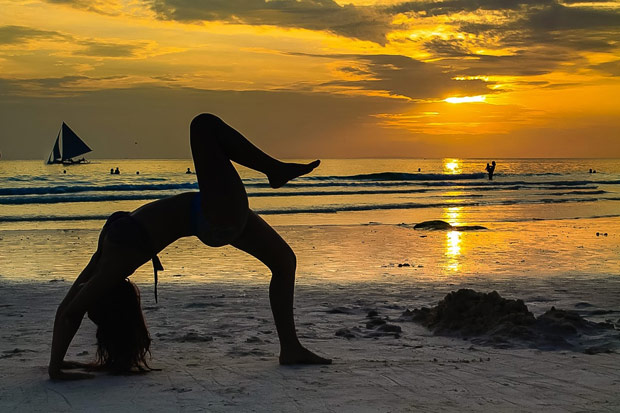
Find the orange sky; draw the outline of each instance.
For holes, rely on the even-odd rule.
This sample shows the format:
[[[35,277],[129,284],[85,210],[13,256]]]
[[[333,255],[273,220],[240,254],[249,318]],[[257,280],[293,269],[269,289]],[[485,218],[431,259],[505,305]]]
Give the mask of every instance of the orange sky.
[[[620,3],[603,1],[509,0],[334,1],[330,0],[231,0],[211,1],[189,0],[0,0],[0,149],[3,159],[45,159],[63,119],[94,149],[91,158],[144,157],[188,158],[187,125],[195,113],[214,112],[274,155],[292,157],[620,157]]]

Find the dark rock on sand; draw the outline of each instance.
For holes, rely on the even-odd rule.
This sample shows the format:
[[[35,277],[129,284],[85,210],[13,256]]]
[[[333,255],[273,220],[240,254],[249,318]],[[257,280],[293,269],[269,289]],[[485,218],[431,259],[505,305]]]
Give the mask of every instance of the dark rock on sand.
[[[8,350],[1,352],[4,354],[0,355],[0,359],[14,357],[12,356],[20,355],[24,353],[33,352],[34,354],[35,350],[25,349],[15,348],[12,350]]]
[[[346,328],[343,328],[336,331],[335,335],[339,337],[343,337],[349,339],[357,338],[358,336],[359,335],[355,332],[351,330]]]
[[[416,224],[413,229],[419,229],[440,230],[450,230],[454,227],[452,225],[444,221],[438,220],[433,220],[429,221],[425,221],[421,223]]]
[[[379,314],[377,310],[370,310],[367,314],[367,318],[373,318],[378,316]]]
[[[346,307],[336,307],[326,310],[326,313],[331,314],[354,314],[355,312],[354,310]]]
[[[440,220],[433,220],[429,221],[425,221],[414,226],[414,229],[435,230],[465,231],[480,230],[485,230],[488,228],[481,226],[476,225],[470,226],[454,226],[444,221]]]
[[[469,289],[463,289],[450,293],[434,307],[409,310],[405,311],[399,320],[418,322],[432,330],[437,335],[454,336],[471,339],[474,343],[504,347],[529,347],[547,350],[560,349],[568,349],[593,354],[597,352],[607,352],[620,347],[620,335],[611,323],[595,323],[584,319],[576,312],[552,308],[536,319],[522,300],[511,300],[502,298],[497,292],[482,293]]]
[[[386,324],[386,321],[379,318],[374,318],[372,319],[366,323],[366,328],[368,329],[372,329],[382,325]]]
[[[365,329],[360,327],[347,328],[343,328],[336,331],[335,335],[349,339],[358,338],[371,338],[390,337],[399,338],[402,331],[401,327],[397,325],[388,323],[388,318],[381,318],[376,310],[370,310],[367,315],[367,320],[365,325]]]

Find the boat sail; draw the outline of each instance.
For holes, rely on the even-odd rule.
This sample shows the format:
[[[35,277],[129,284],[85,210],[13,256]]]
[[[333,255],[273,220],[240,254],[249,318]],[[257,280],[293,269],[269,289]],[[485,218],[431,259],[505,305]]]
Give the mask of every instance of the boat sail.
[[[89,152],[92,151],[84,141],[80,138],[63,122],[53,147],[52,151],[48,157],[47,164],[64,164],[66,165],[82,163],[89,163],[84,157],[76,160],[72,159]]]

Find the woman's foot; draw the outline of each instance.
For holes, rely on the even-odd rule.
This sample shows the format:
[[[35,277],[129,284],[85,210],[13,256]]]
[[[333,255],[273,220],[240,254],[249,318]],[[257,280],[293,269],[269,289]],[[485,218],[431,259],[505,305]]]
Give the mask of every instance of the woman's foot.
[[[325,365],[333,363],[331,359],[324,358],[317,355],[304,347],[301,347],[295,351],[286,351],[288,352],[281,351],[279,358],[279,363],[282,365],[309,364],[314,364]]]
[[[284,163],[275,171],[267,175],[271,187],[275,189],[281,187],[289,181],[300,176],[310,173],[314,169],[320,164],[320,159],[307,164],[291,163]]]

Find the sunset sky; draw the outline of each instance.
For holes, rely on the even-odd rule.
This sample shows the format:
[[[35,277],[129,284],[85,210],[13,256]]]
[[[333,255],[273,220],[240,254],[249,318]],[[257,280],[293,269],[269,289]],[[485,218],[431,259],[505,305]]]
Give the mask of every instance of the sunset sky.
[[[620,1],[492,0],[399,1],[395,0],[49,0],[0,0],[0,150],[3,159],[45,159],[64,120],[94,149],[91,158],[188,158],[188,123],[199,112],[214,112],[274,155],[291,158],[344,157],[620,157]]]

